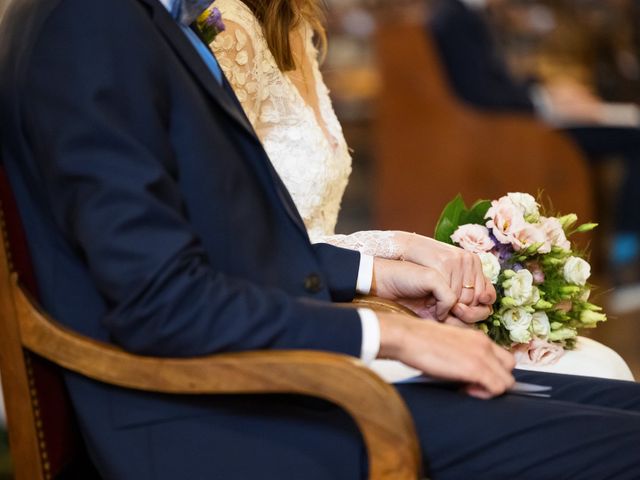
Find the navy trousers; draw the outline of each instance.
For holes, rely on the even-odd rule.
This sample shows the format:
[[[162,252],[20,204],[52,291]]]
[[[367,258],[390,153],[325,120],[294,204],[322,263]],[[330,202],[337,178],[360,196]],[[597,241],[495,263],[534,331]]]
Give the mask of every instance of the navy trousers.
[[[550,399],[510,395],[487,401],[471,398],[451,387],[419,384],[398,385],[398,389],[412,411],[422,447],[425,472],[433,479],[541,480],[548,479],[640,479],[640,384],[583,377],[519,371],[515,375],[520,380],[553,386]],[[211,414],[194,417],[134,426],[113,431],[108,479],[173,479],[178,478],[235,480],[258,479],[350,480],[367,478],[367,460],[362,440],[354,424],[345,413],[328,403],[304,397],[276,395],[248,397],[234,396],[211,398]],[[114,465],[113,458],[127,459]],[[220,450],[228,452],[225,456],[217,455]]]

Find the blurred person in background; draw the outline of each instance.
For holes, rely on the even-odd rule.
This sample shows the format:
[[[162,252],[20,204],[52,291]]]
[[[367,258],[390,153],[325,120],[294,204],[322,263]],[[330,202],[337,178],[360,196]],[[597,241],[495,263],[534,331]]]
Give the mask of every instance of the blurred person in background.
[[[476,305],[478,300],[461,286],[470,282],[463,279],[481,275],[469,259],[461,259],[459,249],[420,235],[394,231],[363,231],[345,235],[336,235],[334,231],[344,192],[351,170],[351,157],[318,65],[326,46],[326,39],[321,21],[322,13],[315,1],[298,2],[279,0],[261,2],[253,0],[215,0],[227,28],[217,36],[211,47],[280,177],[289,191],[302,217],[312,242],[324,242],[379,257],[408,260],[434,268],[451,280],[451,285],[463,304]],[[628,366],[616,352],[597,342],[585,342],[579,337],[577,349],[565,352],[561,364],[535,365],[536,369],[550,372],[601,376],[629,380],[634,379]]]
[[[551,17],[552,26],[543,47],[540,64],[540,77],[529,81],[519,81],[511,74],[494,38],[487,18],[487,9],[500,6],[506,0],[441,0],[435,4],[428,27],[435,40],[442,61],[453,89],[462,100],[475,107],[494,111],[517,112],[535,115],[552,126],[558,127],[571,136],[592,162],[599,162],[605,157],[614,156],[623,158],[625,173],[618,197],[614,224],[615,234],[612,251],[609,259],[615,283],[640,283],[640,206],[640,109],[632,103],[611,103],[603,101],[597,94],[594,70],[598,43],[587,26],[571,20],[582,2],[571,3],[553,2],[553,7],[557,9],[557,18]],[[631,29],[622,27],[613,44],[618,45],[621,60],[632,75],[637,65],[633,53]]]

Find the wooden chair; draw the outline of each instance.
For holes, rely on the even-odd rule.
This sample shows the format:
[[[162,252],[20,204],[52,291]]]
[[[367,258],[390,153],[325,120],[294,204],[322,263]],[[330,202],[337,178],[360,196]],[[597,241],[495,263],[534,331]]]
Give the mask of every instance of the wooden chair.
[[[593,220],[592,190],[587,164],[569,139],[533,118],[523,115],[481,112],[461,103],[449,87],[433,41],[426,32],[421,18],[419,23],[386,21],[378,30],[376,36],[377,58],[382,84],[375,122],[375,138],[377,150],[375,209],[375,221],[379,228],[415,231],[431,235],[443,206],[460,192],[469,203],[481,198],[497,198],[511,191],[522,191],[535,195],[540,191],[553,202],[554,209],[564,213],[574,212],[584,221]]]
[[[3,240],[0,244],[0,366],[7,411],[11,450],[17,480],[40,480],[58,478],[98,478],[87,461],[60,373],[61,369],[67,369],[105,383],[133,389],[174,394],[242,394],[287,393],[318,397],[336,404],[352,416],[361,432],[368,450],[371,479],[416,480],[419,468],[420,454],[411,416],[398,393],[356,359],[344,355],[307,351],[269,351],[223,354],[191,359],[156,358],[132,355],[114,346],[80,336],[57,323],[38,308],[34,300],[37,291],[24,236],[6,178],[0,166],[0,184]],[[379,309],[397,309],[386,301],[375,300],[369,305]]]

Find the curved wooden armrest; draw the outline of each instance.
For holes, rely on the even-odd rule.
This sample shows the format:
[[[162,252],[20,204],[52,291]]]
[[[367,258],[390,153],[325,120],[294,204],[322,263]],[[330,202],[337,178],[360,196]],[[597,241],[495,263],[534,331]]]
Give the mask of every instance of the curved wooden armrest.
[[[177,394],[243,394],[286,393],[307,395],[325,399],[341,407],[354,419],[362,434],[369,453],[370,479],[416,480],[420,456],[412,419],[402,399],[393,387],[382,380],[357,359],[344,355],[312,351],[269,351],[236,353],[184,359],[158,358],[134,355],[110,345],[81,336],[61,326],[36,309],[14,279],[11,286],[20,323],[21,342],[25,348],[65,368],[101,382],[132,389]]]
[[[351,306],[357,308],[368,308],[379,312],[400,313],[415,317],[418,316],[412,310],[396,302],[378,297],[372,296],[357,296],[350,305]]]

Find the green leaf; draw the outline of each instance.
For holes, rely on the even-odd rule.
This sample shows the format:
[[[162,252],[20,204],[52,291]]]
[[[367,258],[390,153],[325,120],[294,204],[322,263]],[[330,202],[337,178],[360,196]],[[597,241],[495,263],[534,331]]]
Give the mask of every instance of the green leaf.
[[[458,194],[455,198],[446,205],[440,217],[435,229],[434,236],[435,239],[445,243],[452,244],[451,236],[461,223],[461,217],[466,211],[466,206],[460,194]]]
[[[470,210],[466,211],[464,215],[462,216],[460,224],[475,224],[484,225],[486,222],[484,218],[491,205],[491,200],[478,200],[473,205]]]

